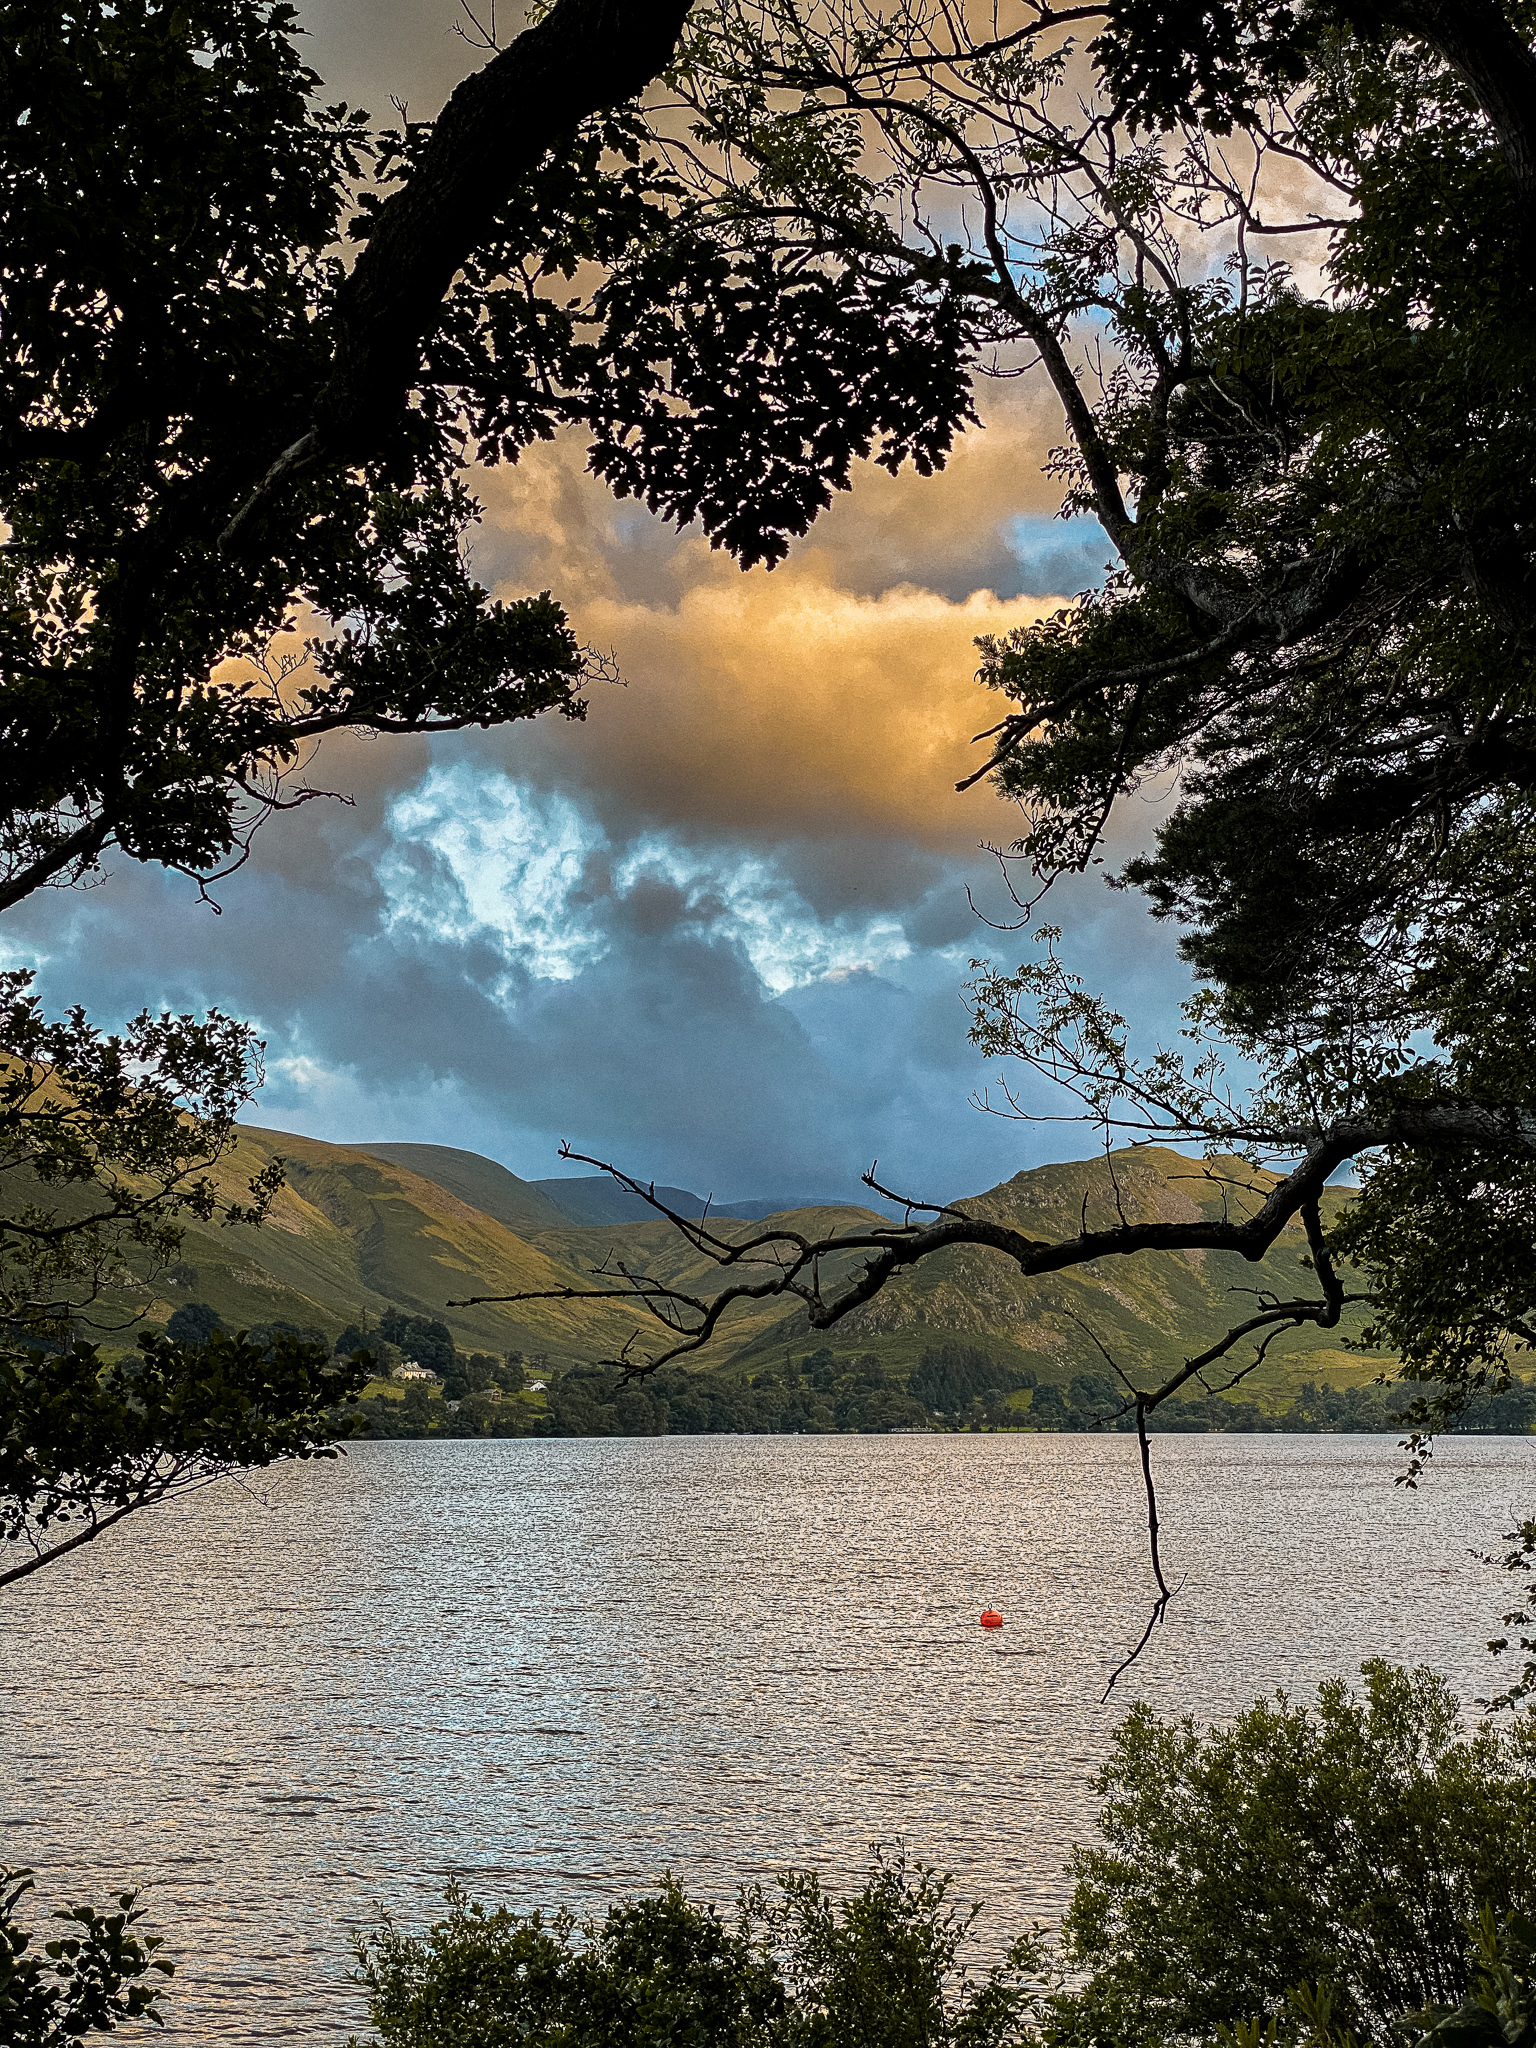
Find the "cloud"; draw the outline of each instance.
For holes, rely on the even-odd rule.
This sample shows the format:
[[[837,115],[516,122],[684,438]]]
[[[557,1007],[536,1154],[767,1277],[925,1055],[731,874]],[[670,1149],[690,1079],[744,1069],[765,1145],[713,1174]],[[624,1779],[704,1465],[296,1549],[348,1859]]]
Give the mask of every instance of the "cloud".
[[[532,1177],[558,1169],[558,1140],[722,1197],[854,1192],[872,1158],[907,1190],[941,1199],[982,1187],[1035,1160],[1082,1150],[1077,1127],[1025,1131],[967,1106],[986,1078],[958,996],[971,952],[1028,950],[977,925],[966,889],[1003,914],[996,874],[976,843],[1016,837],[1017,814],[983,789],[959,798],[952,785],[977,759],[969,738],[1004,708],[974,682],[974,640],[1052,609],[1052,595],[1000,594],[964,572],[965,519],[975,513],[973,568],[1076,582],[1094,536],[1049,520],[1008,479],[1028,470],[1016,420],[991,459],[974,436],[925,524],[919,481],[863,474],[853,495],[778,571],[743,574],[701,542],[611,500],[583,472],[575,444],[535,450],[517,470],[489,477],[477,570],[504,592],[554,586],[588,639],[616,650],[628,685],[595,691],[590,718],[410,742],[327,741],[310,774],[351,801],[311,803],[260,833],[251,864],[218,891],[226,913],[215,918],[178,879],[121,865],[105,890],[32,905],[8,927],[42,959],[49,1002],[85,999],[105,1019],[150,1006],[219,1006],[254,1019],[268,1039],[270,1082],[255,1119],[344,1142],[403,1137],[481,1149]],[[1094,978],[1133,989],[1138,1019],[1172,1018],[1185,975],[1132,903],[1080,882],[1052,902]],[[1133,833],[1156,814],[1127,812]]]
[[[1081,1151],[1080,1131],[1032,1133],[979,1116],[967,1103],[988,1072],[968,1041],[959,985],[984,937],[1005,961],[1029,950],[1027,940],[978,928],[965,897],[968,882],[986,899],[988,872],[977,861],[932,859],[893,908],[839,902],[819,910],[801,880],[821,877],[824,848],[768,853],[727,840],[613,831],[577,797],[498,776],[463,754],[439,762],[372,825],[340,812],[327,829],[354,822],[358,835],[339,863],[253,865],[228,885],[225,915],[216,918],[181,879],[127,867],[105,889],[27,909],[47,1001],[83,1000],[105,1021],[148,1005],[195,1010],[212,1003],[252,1018],[268,1041],[270,1082],[254,1120],[344,1142],[405,1138],[478,1148],[531,1177],[558,1170],[559,1139],[663,1179],[728,1196],[856,1192],[858,1172],[874,1158],[907,1190],[940,1198],[975,1190],[1036,1159]],[[1183,972],[1146,953],[1133,905],[1077,883],[1062,904],[1088,972],[1128,986],[1139,1020],[1171,1024]]]
[[[845,556],[827,544],[801,546],[780,569],[743,573],[695,537],[669,535],[645,514],[617,505],[579,473],[579,447],[534,449],[516,469],[484,480],[488,530],[475,562],[504,595],[546,586],[560,593],[582,638],[616,655],[626,687],[596,689],[586,725],[497,735],[482,748],[489,760],[562,786],[579,786],[664,829],[728,831],[761,844],[876,834],[951,853],[1016,833],[1013,812],[984,787],[959,798],[953,785],[977,764],[972,738],[1006,708],[976,680],[976,638],[1032,622],[1055,607],[1047,596],[1000,596],[976,583],[960,598],[909,580],[860,589]]]
[[[434,770],[388,813],[392,844],[377,868],[387,899],[384,930],[428,935],[436,944],[484,942],[499,950],[515,982],[570,982],[609,954],[615,920],[644,939],[672,933],[739,949],[764,988],[775,995],[822,976],[872,968],[905,957],[912,950],[899,920],[888,914],[818,916],[781,864],[727,845],[687,845],[651,830],[619,847],[596,820],[564,796],[542,792],[463,761]]]

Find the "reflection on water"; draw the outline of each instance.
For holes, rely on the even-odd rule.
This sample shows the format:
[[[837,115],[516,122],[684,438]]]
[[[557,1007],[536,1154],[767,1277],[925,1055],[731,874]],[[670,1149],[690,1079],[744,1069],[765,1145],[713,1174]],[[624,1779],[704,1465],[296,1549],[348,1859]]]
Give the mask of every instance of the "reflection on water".
[[[1279,1684],[1299,1690],[1374,1653],[1437,1665],[1473,1697],[1491,1675],[1481,1648],[1501,1600],[1495,1576],[1471,1557],[1529,1510],[1536,1439],[1450,1442],[1417,1494],[1391,1484],[1399,1457],[1390,1438],[1206,1437],[1160,1439],[1165,1560],[1188,1580],[1143,1661],[1101,1709],[1104,1677],[1143,1626],[1148,1588],[1132,1438],[1038,1436],[363,1443],[347,1459],[207,1492],[2,1596],[0,1859],[37,1867],[51,1901],[139,1883],[178,1957],[176,2033],[185,2040],[339,2042],[361,2016],[346,1973],[353,1934],[382,1900],[407,1921],[429,1914],[450,1875],[498,1902],[598,1904],[671,1868],[696,1892],[728,1899],[739,1882],[791,1862],[852,1883],[872,1839],[899,1836],[991,1904],[999,1942],[1017,1919],[1060,1911],[1065,1850],[1091,1828],[1090,1775],[1129,1700],[1212,1718]],[[988,1602],[1008,1617],[1000,1637],[975,1625]]]

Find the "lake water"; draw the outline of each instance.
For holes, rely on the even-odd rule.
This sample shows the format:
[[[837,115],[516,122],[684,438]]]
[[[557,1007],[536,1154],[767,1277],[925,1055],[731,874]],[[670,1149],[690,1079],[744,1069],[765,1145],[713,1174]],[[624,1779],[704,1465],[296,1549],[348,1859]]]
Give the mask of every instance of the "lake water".
[[[1091,1775],[1130,1700],[1213,1719],[1282,1684],[1299,1692],[1373,1654],[1434,1664],[1471,1698],[1492,1686],[1484,1642],[1502,1601],[1497,1575],[1471,1557],[1532,1508],[1536,1439],[1451,1440],[1416,1494],[1391,1483],[1401,1458],[1391,1438],[1203,1436],[1155,1440],[1168,1566],[1188,1579],[1143,1659],[1102,1707],[1105,1676],[1141,1631],[1149,1593],[1133,1438],[985,1436],[364,1443],[347,1457],[208,1491],[0,1596],[0,1860],[36,1866],[48,1904],[138,1884],[179,1961],[173,2034],[186,2041],[340,2043],[362,2015],[347,1973],[351,1941],[381,1900],[409,1923],[430,1915],[451,1875],[487,1901],[597,1906],[673,1869],[695,1893],[727,1900],[741,1881],[792,1863],[852,1885],[872,1840],[898,1837],[986,1901],[997,1945],[1021,1920],[1060,1912],[1068,1847],[1092,1833]],[[988,1602],[1008,1617],[1000,1635],[976,1626]]]

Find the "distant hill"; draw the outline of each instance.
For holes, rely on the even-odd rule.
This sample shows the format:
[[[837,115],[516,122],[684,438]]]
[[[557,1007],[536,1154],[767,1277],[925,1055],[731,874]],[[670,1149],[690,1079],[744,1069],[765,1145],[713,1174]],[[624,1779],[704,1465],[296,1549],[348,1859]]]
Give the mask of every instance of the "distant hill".
[[[656,1212],[645,1200],[622,1189],[606,1175],[547,1178],[533,1183],[517,1183],[540,1191],[566,1219],[581,1225],[603,1226],[656,1221]],[[813,1198],[785,1197],[724,1203],[710,1200],[707,1214],[716,1218],[755,1220],[797,1209],[831,1205]],[[658,1184],[654,1192],[660,1201],[680,1215],[694,1219],[706,1213],[706,1200],[688,1190]],[[435,1147],[372,1148],[396,1156],[408,1151],[427,1152]],[[417,1170],[436,1178],[429,1166],[417,1164]]]
[[[606,1175],[547,1178],[530,1184],[551,1202],[563,1220],[583,1225],[612,1225],[656,1220],[656,1212],[641,1198],[625,1191]],[[682,1216],[697,1217],[704,1213],[705,1201],[697,1195],[681,1188],[657,1185],[656,1197]],[[717,1215],[728,1213],[711,1203],[709,1213]]]
[[[560,1183],[532,1183],[522,1180],[500,1164],[473,1152],[440,1146],[394,1142],[359,1146],[357,1150],[405,1167],[522,1235],[569,1219],[570,1212],[550,1199],[543,1189]]]
[[[832,1196],[816,1196],[780,1197],[739,1201],[724,1205],[712,1212],[745,1220],[759,1220],[772,1216],[803,1210],[847,1206]]]
[[[612,1260],[706,1298],[723,1282],[719,1266],[604,1177],[527,1182],[490,1160],[457,1148],[388,1143],[353,1148],[242,1126],[237,1147],[214,1171],[221,1192],[232,1197],[277,1154],[287,1161],[288,1182],[263,1229],[189,1228],[180,1262],[155,1280],[147,1313],[162,1322],[184,1301],[207,1301],[235,1328],[280,1320],[333,1335],[395,1307],[444,1319],[460,1349],[540,1355],[555,1369],[614,1358],[629,1344],[643,1357],[660,1330],[639,1305],[559,1297],[601,1284],[595,1271]],[[1106,1368],[1100,1344],[1128,1368],[1165,1369],[1201,1349],[1251,1310],[1255,1286],[1287,1295],[1313,1292],[1301,1226],[1290,1227],[1260,1267],[1217,1253],[1147,1253],[1030,1280],[1003,1254],[977,1247],[952,1248],[892,1281],[876,1298],[828,1332],[812,1332],[801,1305],[781,1298],[738,1303],[688,1366],[748,1379],[825,1348],[841,1360],[870,1356],[903,1380],[929,1350],[956,1339],[1057,1384]],[[958,1205],[1049,1240],[1115,1217],[1193,1218],[1258,1203],[1276,1178],[1235,1161],[1208,1163],[1155,1148],[1031,1169]],[[1336,1332],[1304,1328],[1281,1337],[1247,1394],[1282,1407],[1306,1378],[1346,1387],[1371,1377],[1379,1365],[1342,1347],[1361,1319],[1355,1311]],[[786,1225],[811,1238],[885,1219],[854,1205],[815,1204],[786,1212]],[[739,1241],[761,1231],[761,1219],[712,1211],[720,1236]],[[449,1299],[521,1292],[545,1299],[450,1310]],[[579,1222],[571,1212],[599,1204],[630,1206],[621,1221]],[[853,1251],[823,1265],[826,1289],[865,1255]],[[683,1214],[703,1207],[687,1190],[659,1190]],[[1325,1214],[1352,1198],[1342,1188],[1324,1195]]]
[[[211,1175],[222,1193],[232,1197],[276,1155],[285,1159],[288,1185],[276,1197],[266,1226],[225,1229],[194,1224],[185,1234],[181,1260],[156,1280],[148,1314],[161,1321],[186,1300],[209,1302],[232,1328],[281,1320],[334,1337],[352,1322],[365,1326],[391,1307],[443,1319],[462,1351],[543,1353],[571,1362],[614,1355],[634,1329],[633,1314],[598,1303],[560,1301],[449,1309],[451,1297],[581,1287],[585,1276],[553,1259],[493,1214],[409,1166],[363,1149],[337,1146],[283,1132],[241,1126],[238,1143]],[[490,1161],[444,1148],[422,1148],[466,1186],[479,1168],[479,1191],[510,1211],[523,1184]],[[529,1190],[527,1214],[562,1219]]]

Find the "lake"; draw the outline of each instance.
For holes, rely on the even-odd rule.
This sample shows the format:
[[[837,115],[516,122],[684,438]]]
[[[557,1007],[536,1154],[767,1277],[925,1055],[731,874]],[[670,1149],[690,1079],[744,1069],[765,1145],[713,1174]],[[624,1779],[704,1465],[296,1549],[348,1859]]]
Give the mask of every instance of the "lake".
[[[1091,1775],[1131,1700],[1210,1720],[1279,1685],[1300,1692],[1374,1654],[1435,1665],[1471,1700],[1497,1677],[1484,1650],[1505,1589],[1473,1556],[1532,1509],[1536,1439],[1449,1439],[1417,1493],[1392,1484],[1402,1459],[1392,1438],[1200,1436],[1155,1439],[1167,1566],[1187,1580],[1142,1660],[1101,1707],[1106,1676],[1141,1631],[1150,1598],[1134,1438],[1039,1435],[362,1443],[346,1457],[215,1487],[0,1595],[0,1860],[37,1867],[48,1904],[139,1885],[178,1962],[172,2035],[189,2041],[339,2043],[361,2020],[348,1949],[378,1902],[419,1923],[454,1876],[488,1902],[598,1906],[672,1869],[698,1894],[728,1900],[739,1883],[793,1863],[853,1885],[873,1840],[899,1837],[983,1900],[997,1947],[1021,1920],[1060,1913],[1068,1847],[1092,1832]],[[989,1602],[1007,1617],[999,1634],[976,1626]]]

